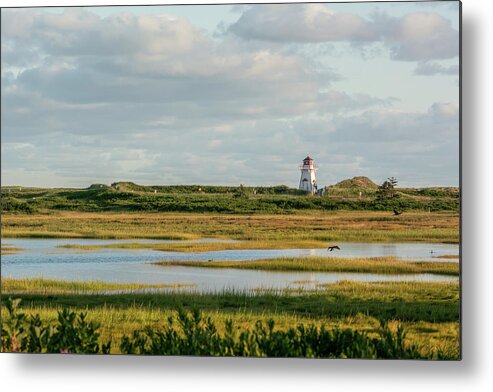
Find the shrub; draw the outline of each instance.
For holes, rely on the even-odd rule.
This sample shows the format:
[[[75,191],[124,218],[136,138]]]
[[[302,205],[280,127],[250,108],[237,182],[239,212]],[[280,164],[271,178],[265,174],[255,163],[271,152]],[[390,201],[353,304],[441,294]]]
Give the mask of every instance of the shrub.
[[[31,213],[35,212],[35,208],[31,205],[26,202],[17,200],[18,199],[8,196],[1,196],[1,212],[14,212]]]
[[[58,313],[58,319],[56,325],[43,325],[39,315],[27,316],[23,313],[18,313],[18,307],[21,299],[9,299],[4,302],[9,316],[2,323],[1,346],[3,352],[57,353],[110,353],[110,343],[99,345],[98,325],[92,322],[86,322],[84,313],[69,312],[66,308]]]
[[[121,352],[130,354],[179,355],[232,356],[281,357],[334,358],[396,358],[400,359],[419,358],[430,358],[444,355],[440,352],[433,355],[422,355],[416,346],[406,346],[404,342],[405,332],[401,326],[393,333],[384,322],[377,332],[378,337],[370,337],[367,333],[346,329],[327,330],[323,326],[319,328],[313,325],[306,326],[302,325],[283,331],[275,330],[275,324],[272,319],[266,323],[258,320],[253,330],[243,330],[239,334],[230,320],[226,322],[225,334],[221,335],[210,318],[203,318],[199,311],[187,312],[180,310],[178,314],[178,328],[175,327],[175,320],[170,317],[167,326],[158,332],[149,327],[141,331],[136,331],[130,336],[124,336],[121,345]]]

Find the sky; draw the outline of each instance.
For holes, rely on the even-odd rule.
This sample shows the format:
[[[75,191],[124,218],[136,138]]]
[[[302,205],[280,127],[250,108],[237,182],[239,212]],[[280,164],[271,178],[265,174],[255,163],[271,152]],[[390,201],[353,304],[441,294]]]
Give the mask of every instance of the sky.
[[[308,153],[315,162],[319,187],[355,176],[367,176],[379,184],[393,175],[401,186],[459,186],[459,3],[454,1],[396,3],[322,3],[300,4],[36,8],[2,9],[1,20],[1,177],[2,185],[49,187],[86,187],[94,183],[132,181],[141,184],[279,185],[298,186],[300,174],[298,166]]]

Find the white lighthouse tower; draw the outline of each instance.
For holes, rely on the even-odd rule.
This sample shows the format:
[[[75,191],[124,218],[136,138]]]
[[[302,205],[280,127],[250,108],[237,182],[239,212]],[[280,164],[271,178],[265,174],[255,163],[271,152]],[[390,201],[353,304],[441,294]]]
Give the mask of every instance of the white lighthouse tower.
[[[299,185],[299,189],[307,192],[311,194],[315,194],[317,190],[317,184],[315,174],[316,169],[314,166],[313,159],[308,156],[303,160],[303,164],[299,166],[301,172],[301,176]]]

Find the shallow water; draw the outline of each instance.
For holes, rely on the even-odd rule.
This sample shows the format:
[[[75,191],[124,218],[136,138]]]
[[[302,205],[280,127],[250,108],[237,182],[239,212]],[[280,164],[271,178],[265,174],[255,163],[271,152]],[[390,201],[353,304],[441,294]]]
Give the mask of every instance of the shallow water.
[[[339,243],[340,251],[329,252],[325,249],[244,250],[237,250],[197,253],[162,252],[149,249],[100,249],[88,251],[60,248],[56,246],[69,244],[91,245],[135,242],[142,243],[185,242],[188,241],[133,240],[65,239],[8,239],[3,241],[24,250],[12,255],[3,255],[1,260],[2,276],[19,278],[26,277],[40,277],[81,281],[96,280],[108,282],[143,283],[192,283],[197,291],[220,291],[226,289],[240,290],[262,288],[314,288],[317,284],[332,283],[342,280],[375,281],[457,281],[456,277],[427,274],[407,275],[392,275],[345,273],[278,272],[228,269],[213,270],[195,267],[165,267],[149,264],[150,262],[166,260],[251,260],[263,258],[306,256],[362,257],[395,256],[406,260],[439,261],[458,262],[458,259],[437,259],[430,256],[458,254],[459,245],[416,243]],[[295,281],[312,281],[301,285]]]

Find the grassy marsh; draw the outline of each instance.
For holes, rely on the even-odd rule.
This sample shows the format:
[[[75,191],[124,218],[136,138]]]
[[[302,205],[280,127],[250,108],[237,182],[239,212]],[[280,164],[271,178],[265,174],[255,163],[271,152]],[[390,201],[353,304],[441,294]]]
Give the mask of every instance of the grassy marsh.
[[[22,248],[16,247],[15,247],[11,244],[7,243],[2,243],[0,249],[0,255],[8,255],[15,254],[25,249]]]
[[[409,212],[399,216],[393,216],[390,212],[307,211],[302,214],[271,215],[267,214],[243,215],[203,213],[117,213],[101,212],[97,213],[65,212],[46,214],[20,214],[6,213],[2,214],[2,233],[3,237],[46,238],[94,238],[117,239],[145,238],[150,239],[192,239],[205,238],[228,239],[243,241],[277,242],[279,246],[289,247],[291,243],[304,241],[324,243],[331,242],[399,242],[414,241],[459,243],[459,215],[454,212]]]
[[[182,252],[206,252],[228,250],[282,249],[288,248],[299,249],[322,248],[326,247],[325,243],[317,241],[304,240],[292,241],[267,241],[255,240],[253,241],[223,242],[200,242],[192,243],[188,242],[182,243],[121,243],[111,244],[91,245],[69,244],[56,246],[59,248],[87,250],[93,250],[109,248],[110,249],[149,249],[161,251]]]
[[[335,272],[373,273],[384,274],[411,274],[426,273],[459,276],[459,267],[458,263],[443,262],[406,262],[393,257],[355,258],[319,257],[312,256],[307,257],[263,259],[248,261],[214,261],[208,262],[186,261],[168,261],[153,263],[163,266],[176,266],[210,268],[224,268],[245,269],[279,271],[302,271]]]
[[[195,285],[190,283],[158,284],[113,283],[97,281],[80,282],[78,281],[68,281],[40,278],[33,278],[17,279],[2,277],[1,282],[2,292],[8,294],[18,294],[22,293],[51,295],[52,294],[79,294],[96,293],[114,291],[126,291],[148,289],[176,288],[195,287]]]
[[[102,336],[118,343],[121,336],[143,326],[160,327],[178,306],[187,309],[198,308],[222,327],[229,317],[239,329],[252,328],[257,320],[275,319],[278,329],[286,329],[294,325],[313,323],[330,327],[350,328],[371,332],[378,324],[378,320],[389,320],[391,325],[401,322],[408,331],[409,342],[420,344],[425,351],[437,346],[459,356],[459,287],[457,283],[386,282],[361,283],[357,282],[340,282],[335,284],[324,285],[323,289],[300,296],[287,293],[262,293],[254,295],[247,292],[227,292],[211,294],[202,294],[187,292],[113,294],[109,295],[93,294],[62,294],[48,295],[28,293],[15,295],[23,299],[22,310],[30,314],[39,313],[43,320],[55,321],[58,311],[64,308],[87,312],[88,318],[101,324]],[[4,286],[3,295],[10,295],[9,291]]]

